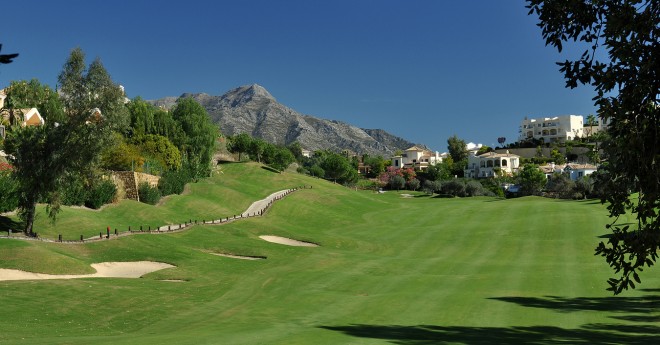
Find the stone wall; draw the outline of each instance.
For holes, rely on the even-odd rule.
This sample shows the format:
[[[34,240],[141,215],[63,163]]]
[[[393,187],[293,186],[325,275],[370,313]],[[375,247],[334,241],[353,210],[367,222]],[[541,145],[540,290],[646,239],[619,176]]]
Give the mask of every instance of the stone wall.
[[[138,187],[140,183],[147,182],[152,187],[157,187],[160,178],[161,177],[138,172],[126,171],[112,171],[113,180],[117,180],[122,183],[116,183],[118,189],[122,188],[126,199],[134,200],[139,201]]]

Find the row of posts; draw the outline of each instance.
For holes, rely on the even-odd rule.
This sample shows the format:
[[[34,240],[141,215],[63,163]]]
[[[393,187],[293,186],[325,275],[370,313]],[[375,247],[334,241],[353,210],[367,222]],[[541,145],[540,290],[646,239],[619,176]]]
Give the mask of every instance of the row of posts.
[[[312,186],[304,186],[286,190],[283,194],[277,196],[272,200],[262,209],[251,214],[247,214],[246,217],[242,214],[231,217],[222,218],[219,220],[212,220],[208,222],[203,219],[201,224],[219,224],[227,222],[230,220],[234,220],[239,218],[247,218],[255,216],[262,216],[265,211],[273,204],[273,202],[281,199],[294,191],[301,189],[312,189]],[[110,227],[107,226],[105,234],[103,232],[99,232],[99,240],[104,238],[109,239],[111,235]],[[183,227],[180,223],[175,230],[182,230],[193,224],[193,220],[191,218],[188,222],[184,222]],[[135,232],[144,232],[142,224],[138,230],[132,230],[130,225],[128,228],[128,232],[134,233]],[[167,225],[166,233],[172,231],[172,225]],[[118,237],[119,235],[118,229],[114,228],[114,236]],[[62,235],[58,234],[58,242],[63,242]],[[85,242],[83,235],[80,235],[80,242]],[[151,227],[149,224],[147,231],[151,234]],[[155,232],[161,232],[160,228],[156,227]],[[11,228],[8,231],[8,236],[11,236]],[[194,225],[198,224],[198,220],[194,220]]]

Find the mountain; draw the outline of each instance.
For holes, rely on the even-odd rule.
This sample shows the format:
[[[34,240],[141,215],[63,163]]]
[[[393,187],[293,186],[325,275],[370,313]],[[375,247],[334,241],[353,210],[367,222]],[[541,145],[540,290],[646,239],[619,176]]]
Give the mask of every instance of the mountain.
[[[214,96],[203,93],[190,94],[186,93],[179,97],[191,97],[201,104],[207,110],[213,121],[219,125],[222,132],[227,135],[233,135],[239,133],[247,133],[253,136],[275,144],[286,145],[298,141],[304,149],[312,150],[329,149],[334,151],[349,150],[360,154],[367,153],[371,155],[382,155],[386,157],[393,154],[397,149],[405,149],[416,144],[379,129],[362,129],[343,122],[323,119],[308,115],[304,115],[279,103],[266,89],[256,84],[236,88],[221,96]],[[176,98],[169,97],[149,102],[167,108],[175,104]]]

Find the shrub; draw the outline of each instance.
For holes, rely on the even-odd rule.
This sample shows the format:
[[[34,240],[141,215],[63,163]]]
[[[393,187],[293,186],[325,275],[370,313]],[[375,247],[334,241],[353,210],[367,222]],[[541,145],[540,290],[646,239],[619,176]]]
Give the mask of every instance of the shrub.
[[[117,188],[111,180],[103,179],[90,189],[89,191],[87,200],[85,202],[85,206],[90,208],[97,209],[106,204],[112,203],[115,198],[117,192]]]
[[[18,184],[13,175],[10,171],[0,171],[0,212],[7,212],[15,210],[18,206]]]
[[[84,179],[80,176],[67,175],[62,185],[61,196],[63,205],[75,205],[77,206],[84,205],[86,201],[89,197],[90,190],[85,184]]]
[[[158,203],[161,197],[161,193],[159,189],[154,187],[151,187],[149,183],[143,181],[138,187],[138,193],[140,201],[141,202],[149,204],[154,205]]]
[[[404,177],[397,175],[390,177],[389,182],[390,188],[393,189],[399,190],[403,188],[404,187],[406,182]]]
[[[457,197],[462,197],[466,196],[465,190],[466,188],[464,181],[457,179],[451,179],[453,180],[443,181],[441,190],[443,194],[445,194]]]
[[[466,196],[481,196],[486,195],[486,191],[483,186],[479,181],[471,180],[465,184],[465,190]]]
[[[192,180],[189,173],[188,169],[180,169],[175,171],[166,171],[161,177],[158,184],[158,188],[162,196],[174,194],[181,194],[184,189],[186,184]]]
[[[411,180],[407,182],[407,186],[409,190],[411,190],[416,191],[418,188],[419,190],[420,184],[421,184],[419,180],[415,178],[412,178]]]

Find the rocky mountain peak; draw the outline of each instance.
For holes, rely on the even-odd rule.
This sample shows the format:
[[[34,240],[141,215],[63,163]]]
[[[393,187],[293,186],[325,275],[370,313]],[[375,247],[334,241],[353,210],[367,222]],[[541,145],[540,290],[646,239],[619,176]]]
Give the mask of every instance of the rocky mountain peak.
[[[231,90],[224,95],[224,98],[229,101],[235,106],[239,104],[244,104],[251,101],[262,100],[271,101],[276,102],[276,99],[263,87],[257,84],[241,86],[232,90]]]
[[[360,154],[365,153],[372,155],[382,155],[386,157],[399,149],[406,149],[414,144],[382,130],[362,129],[343,122],[323,119],[307,115],[303,115],[277,102],[273,96],[264,88],[257,84],[252,84],[238,87],[221,96],[213,96],[201,93],[181,95],[192,97],[206,109],[213,121],[219,125],[223,134],[230,135],[241,133],[247,133],[253,136],[275,144],[288,145],[294,142],[300,143],[303,148],[310,150],[328,149],[334,151],[349,150]],[[163,104],[166,100],[154,100],[152,104]]]

